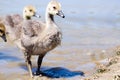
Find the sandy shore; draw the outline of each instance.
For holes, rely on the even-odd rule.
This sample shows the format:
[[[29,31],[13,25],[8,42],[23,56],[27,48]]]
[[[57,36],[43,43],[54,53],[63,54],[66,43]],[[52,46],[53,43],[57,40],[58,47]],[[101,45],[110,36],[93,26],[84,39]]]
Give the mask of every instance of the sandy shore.
[[[71,78],[65,78],[57,79],[53,79],[45,77],[36,77],[36,79],[34,80],[120,80],[120,53],[115,56],[110,58],[108,58],[108,62],[104,63],[106,64],[101,63],[101,61],[97,61],[96,64],[97,64],[95,73],[90,76],[86,77],[87,76],[83,77],[79,77],[79,76]]]
[[[92,75],[88,77],[86,77],[80,80],[120,80],[120,47],[117,47],[115,50],[116,56],[109,58],[107,58],[108,60],[109,61],[104,64],[102,64],[98,62],[96,62],[97,66],[96,67],[96,72]]]
[[[101,71],[99,72],[97,72],[93,75],[92,76],[81,79],[82,80],[120,80],[120,57],[115,57],[111,59],[118,59],[117,63],[113,64],[108,67],[102,65],[102,68],[98,69]]]
[[[34,79],[29,78],[28,71],[23,71],[25,72],[20,71],[17,71],[15,67],[16,66],[21,66],[19,65],[25,66],[25,63],[21,62],[15,62],[9,63],[7,67],[12,69],[12,67],[14,71],[12,72],[11,70],[11,73],[7,74],[0,72],[0,80],[120,80],[120,47],[118,47],[112,50],[112,51],[114,55],[114,56],[107,58],[106,58],[102,60],[94,60],[94,56],[93,59],[93,63],[95,64],[95,68],[92,69],[94,70],[83,70],[84,74],[84,76],[78,75],[72,77],[72,76],[64,78],[62,77],[58,78],[54,78],[43,76],[35,76]],[[51,63],[52,64],[48,64],[44,63],[43,66],[46,65],[54,65]],[[68,71],[64,72],[66,73],[62,75],[64,75],[68,74],[69,76],[69,73],[67,73],[65,72],[70,72]],[[57,67],[55,70],[57,71]],[[60,70],[64,70],[63,68]],[[61,60],[59,57],[58,60],[60,59]],[[87,67],[90,68],[90,66]],[[57,75],[59,72],[57,73],[56,71]],[[98,52],[100,51],[95,51]],[[68,66],[70,65],[69,63]],[[105,57],[104,55],[103,57]],[[34,65],[36,64],[32,64]],[[33,66],[35,67],[37,66]],[[22,72],[22,74],[20,73]],[[71,71],[70,73],[72,73]],[[108,50],[109,52],[109,49]],[[57,61],[57,58],[56,59]],[[72,70],[72,67],[71,68]]]

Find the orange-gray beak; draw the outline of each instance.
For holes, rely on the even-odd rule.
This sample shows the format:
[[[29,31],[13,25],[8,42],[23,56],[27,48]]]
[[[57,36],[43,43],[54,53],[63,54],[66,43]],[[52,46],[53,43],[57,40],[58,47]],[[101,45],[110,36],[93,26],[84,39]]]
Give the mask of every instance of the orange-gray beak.
[[[63,18],[65,18],[64,14],[61,10],[59,11],[58,11],[57,15]]]
[[[33,16],[38,18],[42,18],[41,17],[38,13],[35,12]]]

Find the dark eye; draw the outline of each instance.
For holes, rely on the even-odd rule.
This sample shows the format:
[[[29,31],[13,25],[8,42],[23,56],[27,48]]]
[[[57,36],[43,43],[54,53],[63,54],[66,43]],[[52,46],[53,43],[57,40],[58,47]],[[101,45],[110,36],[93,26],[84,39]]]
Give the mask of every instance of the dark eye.
[[[53,8],[54,9],[56,9],[55,5]]]
[[[1,33],[4,33],[4,31],[2,30],[0,30]]]
[[[34,11],[30,9],[29,11],[31,12]]]

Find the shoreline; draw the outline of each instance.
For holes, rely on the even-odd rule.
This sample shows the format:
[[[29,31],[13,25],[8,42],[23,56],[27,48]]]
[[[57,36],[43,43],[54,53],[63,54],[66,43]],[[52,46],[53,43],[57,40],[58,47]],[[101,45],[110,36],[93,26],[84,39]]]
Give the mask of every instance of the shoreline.
[[[97,60],[96,55],[88,53],[89,56],[90,54],[91,59],[89,64],[89,62],[87,63],[81,63],[85,65],[75,65],[78,66],[78,69],[82,70],[85,74],[84,78],[83,76],[76,76],[68,78],[49,78],[45,76],[35,76],[34,80],[118,80],[120,79],[115,79],[113,78],[119,77],[120,71],[120,46],[119,46],[114,48],[110,49],[112,48],[105,50],[102,51],[102,52],[103,52],[108,55],[97,55],[98,56],[102,58],[100,59],[99,57]],[[15,71],[16,69],[17,71],[17,67],[15,70],[15,65],[16,66],[19,67],[17,66],[25,67],[25,63],[21,62],[20,62],[16,61],[18,62],[9,63],[9,64],[7,63],[8,66],[7,67],[12,69],[13,67],[14,73],[6,74],[0,73],[0,79],[3,80],[17,80],[15,79],[20,80],[32,80],[29,77],[28,72],[27,70],[26,72],[26,68],[22,68],[25,69],[23,73],[22,71],[24,70],[18,71],[17,75],[16,73],[15,75]],[[44,61],[42,66],[48,66],[52,65],[56,66],[57,65],[53,63],[55,62],[51,62],[49,63],[48,59],[46,62],[46,60]],[[77,70],[73,68],[76,67],[70,64],[66,65],[68,66],[67,69],[75,70]],[[53,59],[59,60],[58,61],[54,63],[56,63],[62,60],[63,59],[59,58],[58,59],[53,57]],[[97,53],[101,53],[101,52],[101,49],[100,51],[99,49],[95,51],[95,54]],[[109,54],[111,53],[113,54],[110,56]],[[107,56],[109,55],[109,56],[110,57],[105,57]],[[53,56],[59,55],[57,54]],[[34,67],[36,67],[35,65],[34,63]],[[88,70],[85,69],[89,68],[88,69]],[[10,77],[9,78],[9,79],[6,78]],[[75,56],[74,54],[73,57]],[[58,64],[60,65],[59,62]],[[110,53],[108,54],[106,53]],[[20,73],[18,72],[21,72],[21,73]]]

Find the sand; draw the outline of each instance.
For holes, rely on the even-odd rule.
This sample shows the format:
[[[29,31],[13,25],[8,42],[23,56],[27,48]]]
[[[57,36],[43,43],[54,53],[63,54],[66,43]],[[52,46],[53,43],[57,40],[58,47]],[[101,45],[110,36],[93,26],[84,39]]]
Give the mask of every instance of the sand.
[[[49,60],[51,58],[56,60],[55,65],[54,62],[50,62],[50,64],[47,60],[47,62],[43,62],[42,67],[43,68],[45,68],[44,66],[46,66],[46,69],[49,72],[53,70],[54,70],[58,71],[56,70],[58,69],[66,71],[63,73],[65,73],[63,77],[55,78],[44,76],[38,75],[40,76],[36,76],[32,79],[29,76],[26,66],[25,62],[23,60],[19,62],[20,61],[15,62],[15,61],[7,63],[8,62],[4,62],[4,63],[0,65],[3,66],[2,70],[0,69],[3,72],[0,72],[0,80],[119,80],[120,79],[119,75],[120,77],[120,55],[119,50],[120,52],[120,48],[119,46],[117,47],[111,49],[113,50],[109,49],[106,50],[101,52],[110,52],[111,52],[115,55],[108,57],[110,58],[105,58],[106,57],[105,55],[101,55],[101,57],[105,57],[103,58],[105,59],[98,59],[93,56],[96,56],[92,54],[92,55],[89,53],[90,56],[92,61],[88,63],[84,63],[81,68],[79,68],[83,73],[84,71],[84,76],[80,75],[65,77],[66,74],[68,74],[68,75],[73,72],[66,73],[69,72],[64,70],[64,69],[66,68],[61,67],[61,68],[59,67],[57,68],[57,64],[61,64],[56,62],[58,62],[66,58],[60,58],[50,57],[48,56]],[[74,66],[70,66],[72,64],[69,64],[71,63],[67,64],[67,68],[66,69],[68,69],[70,71],[75,71]],[[35,63],[35,58],[31,59],[33,60],[33,64],[34,68],[36,68]],[[54,73],[54,75],[58,74],[60,77],[61,73],[59,73],[59,70],[58,72]],[[50,66],[51,64],[52,66],[52,70],[50,70],[47,66]],[[100,50],[97,50],[94,52],[99,53]],[[79,64],[75,65],[76,67],[80,66],[78,65]],[[92,68],[91,65],[94,65]],[[53,66],[54,64],[54,68]],[[43,70],[45,69],[41,69]],[[86,67],[87,66],[89,67]]]
[[[101,71],[98,72],[98,70],[96,71],[96,73],[89,77],[84,78],[80,80],[120,80],[120,57],[117,56],[110,59],[117,59],[117,62],[112,64],[112,65],[109,66],[106,66],[104,65],[104,68],[102,64],[102,67],[98,69],[101,70]],[[100,66],[100,65],[99,66]],[[102,70],[103,70],[103,71]]]
[[[96,72],[90,76],[84,77],[79,76],[68,78],[50,78],[43,76],[36,76],[32,79],[28,77],[30,76],[27,74],[22,75],[18,74],[14,74],[6,75],[6,76],[2,74],[0,74],[0,80],[120,80],[120,56],[116,56],[109,59],[117,59],[117,62],[114,63],[108,66],[105,65],[109,65],[108,64],[104,65],[106,64],[103,65],[106,66],[107,67],[102,67],[97,69],[96,67]],[[104,69],[106,70],[102,72],[102,71],[98,73],[97,70],[100,69],[104,70]]]

